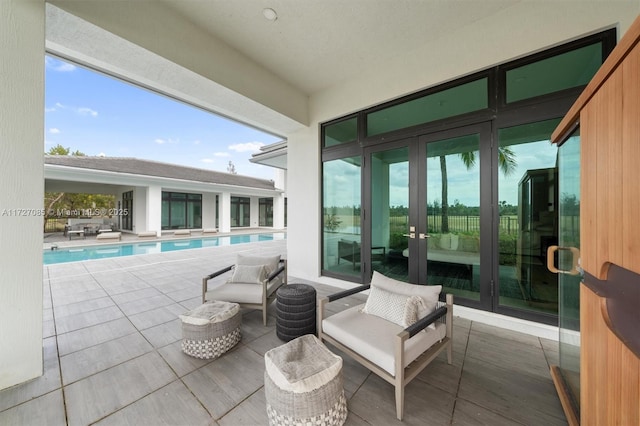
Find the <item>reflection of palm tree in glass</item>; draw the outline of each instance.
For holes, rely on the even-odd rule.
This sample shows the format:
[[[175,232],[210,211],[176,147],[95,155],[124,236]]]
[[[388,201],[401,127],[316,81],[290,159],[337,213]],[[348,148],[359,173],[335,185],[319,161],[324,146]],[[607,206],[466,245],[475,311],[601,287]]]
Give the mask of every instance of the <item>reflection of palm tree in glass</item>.
[[[447,173],[446,156],[442,155],[439,157],[440,161],[442,185],[441,228],[441,233],[449,233],[448,214],[448,186]],[[509,147],[498,147],[498,165],[505,177],[514,172],[517,166],[517,162],[515,158],[515,154]],[[467,170],[470,170],[476,163],[476,151],[468,152],[458,153]]]

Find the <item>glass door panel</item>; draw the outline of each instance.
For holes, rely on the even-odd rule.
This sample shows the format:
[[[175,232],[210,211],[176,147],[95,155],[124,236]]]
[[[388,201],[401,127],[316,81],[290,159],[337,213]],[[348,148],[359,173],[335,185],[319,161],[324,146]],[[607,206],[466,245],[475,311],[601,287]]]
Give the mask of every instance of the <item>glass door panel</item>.
[[[371,237],[370,258],[372,270],[378,271],[386,276],[406,282],[410,281],[409,259],[408,255],[410,234],[409,213],[409,146],[405,146],[394,149],[374,152],[370,155],[371,172]]]
[[[560,192],[559,213],[559,247],[556,263],[559,270],[564,271],[570,271],[577,260],[572,258],[577,254],[580,247],[580,148],[579,135],[576,131],[559,149],[559,188]],[[563,273],[558,275],[559,285],[559,364],[561,373],[575,405],[579,411],[580,389],[580,336],[579,289],[582,275],[575,273]]]
[[[558,149],[548,139],[559,122],[559,118],[527,124],[498,129],[499,145],[495,159],[498,165],[498,205],[499,215],[498,238],[498,304],[507,307],[541,312],[556,315],[558,308],[558,277],[546,268],[547,247],[558,244]]]
[[[361,196],[361,170],[362,160],[360,156],[355,156],[329,161],[324,161],[323,167],[323,270],[335,273],[360,277],[362,264],[361,259],[361,228],[360,224],[361,212],[360,204]]]
[[[424,242],[421,247],[426,253],[422,257],[423,261],[420,276],[424,277],[426,272],[426,283],[430,285],[443,285],[443,293],[451,293],[457,296],[472,300],[480,300],[480,238],[481,234],[480,207],[480,149],[481,133],[474,133],[450,138],[430,141],[426,142],[426,199],[424,217],[426,221]]]

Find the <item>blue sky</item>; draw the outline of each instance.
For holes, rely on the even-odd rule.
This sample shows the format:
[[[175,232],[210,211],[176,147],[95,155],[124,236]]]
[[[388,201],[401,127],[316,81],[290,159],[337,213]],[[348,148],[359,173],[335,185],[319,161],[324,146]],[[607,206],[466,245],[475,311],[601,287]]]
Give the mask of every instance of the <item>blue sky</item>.
[[[104,155],[114,157],[133,157],[226,172],[229,161],[233,161],[237,173],[272,180],[275,169],[251,163],[248,159],[263,146],[279,141],[283,138],[274,136],[115,79],[47,56],[46,61],[45,123],[44,151],[48,152],[51,147],[59,144],[74,151],[78,150],[88,155]]]

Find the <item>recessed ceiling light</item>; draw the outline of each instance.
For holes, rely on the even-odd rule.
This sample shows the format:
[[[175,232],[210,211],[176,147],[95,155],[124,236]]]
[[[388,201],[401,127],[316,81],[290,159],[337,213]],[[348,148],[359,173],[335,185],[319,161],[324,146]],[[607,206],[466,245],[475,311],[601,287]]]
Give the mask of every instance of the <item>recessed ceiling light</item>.
[[[270,21],[274,21],[278,18],[277,14],[275,10],[270,8],[267,8],[263,9],[263,14],[266,19]]]

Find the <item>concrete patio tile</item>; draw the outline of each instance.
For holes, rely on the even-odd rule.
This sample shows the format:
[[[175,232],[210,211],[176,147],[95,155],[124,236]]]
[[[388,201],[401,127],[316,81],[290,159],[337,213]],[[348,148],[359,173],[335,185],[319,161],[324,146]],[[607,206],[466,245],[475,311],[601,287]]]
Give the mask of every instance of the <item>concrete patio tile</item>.
[[[65,410],[62,391],[58,389],[42,396],[29,400],[29,401],[5,411],[0,411],[0,425],[12,425],[66,426]]]
[[[139,280],[127,282],[125,283],[121,283],[114,285],[105,286],[106,293],[113,297],[114,296],[120,295],[136,291],[151,288],[148,284],[143,281]]]
[[[190,356],[183,352],[181,346],[181,340],[159,348],[157,351],[169,365],[178,376],[178,377],[182,377],[214,361],[210,359],[201,359]]]
[[[351,411],[348,411],[348,415],[346,421],[345,420],[344,426],[368,426],[372,424],[368,422],[367,422],[356,414]]]
[[[522,339],[517,340],[513,340],[503,337],[505,333],[492,334],[481,332],[476,332],[472,330],[469,340],[467,351],[467,357],[486,361],[502,367],[509,366],[513,371],[536,375],[544,379],[549,378],[549,369],[543,351],[536,337],[533,341],[537,342],[538,346],[528,343],[523,343]]]
[[[456,395],[458,388],[460,379],[462,372],[463,356],[456,356],[454,353],[454,362],[457,358],[459,362],[448,365],[447,358],[446,352],[441,354],[435,359],[417,376],[415,380],[420,380],[445,392]]]
[[[137,357],[150,351],[154,348],[138,333],[134,333],[79,351],[60,357],[60,361],[63,381],[65,385],[69,384],[104,370]]]
[[[152,423],[156,425],[172,425],[207,426],[213,424],[209,414],[185,386],[181,381],[175,381],[134,403],[93,424],[103,426],[111,425],[116,426],[125,424],[134,425],[143,425]]]
[[[182,323],[180,319],[176,318],[175,320],[152,327],[142,330],[141,333],[156,349],[178,341],[182,339]]]
[[[326,346],[335,354],[339,356],[343,359],[343,367],[342,371],[343,379],[343,385],[346,398],[349,399],[356,393],[367,379],[372,372],[342,352],[330,345]]]
[[[180,305],[184,306],[186,310],[190,310],[195,308],[201,305],[202,303],[202,296],[200,295],[197,297],[180,301]]]
[[[75,275],[85,274],[89,271],[87,267],[89,262],[71,262],[69,263],[64,263],[47,265],[48,276],[51,280],[59,277],[67,277]]]
[[[43,350],[44,374],[41,376],[22,384],[5,389],[0,391],[0,413],[10,408],[18,405],[30,400],[46,394],[56,389],[60,389],[62,385],[60,376],[60,372],[56,342],[56,338],[52,337],[43,340]],[[1,420],[0,424],[5,424]]]
[[[55,331],[55,324],[53,314],[53,308],[43,309],[43,338],[47,338],[50,337],[55,336],[56,332]]]
[[[163,307],[175,303],[172,299],[164,295],[160,294],[160,295],[153,296],[124,303],[118,303],[118,305],[127,316],[129,316],[148,311],[152,310],[156,308]]]
[[[64,389],[69,426],[86,425],[99,420],[161,388],[176,380],[176,376],[156,352],[151,352],[67,386]]]
[[[264,327],[268,331],[261,336],[252,340],[246,339],[244,333],[242,343],[251,349],[259,355],[262,356],[269,350],[273,348],[277,347],[285,343],[284,341],[280,340],[277,336],[275,331],[275,327]]]
[[[91,290],[85,291],[78,291],[70,290],[63,295],[58,291],[52,290],[52,297],[54,309],[59,306],[70,304],[86,302],[92,300],[102,298],[109,295],[101,288],[96,288]]]
[[[353,412],[367,422],[373,425],[408,425],[425,426],[429,425],[439,426],[449,424],[453,412],[455,397],[429,385],[419,380],[413,380],[405,389],[405,401],[403,422],[398,421],[396,416],[394,387],[376,375],[371,374],[360,389],[348,402],[349,410]]]
[[[516,372],[508,365],[498,366],[488,360],[479,360],[469,356],[465,361],[458,397],[470,401],[487,409],[524,424],[565,425],[566,421],[557,395],[553,384],[550,378],[543,378],[535,374],[528,374],[524,372]]]
[[[176,302],[181,302],[186,301],[190,299],[196,298],[200,299],[202,293],[201,286],[193,286],[175,291],[167,292],[166,295]]]
[[[58,345],[60,356],[62,356],[94,346],[121,337],[134,333],[136,329],[127,318],[123,317],[112,321],[109,321],[67,333],[58,335]]]
[[[239,346],[226,353],[221,357],[201,368],[183,377],[182,380],[216,420],[222,417],[237,405],[264,385],[264,361],[262,357],[245,346]]]
[[[490,325],[477,322],[473,322],[471,329],[471,334],[480,333],[490,334],[493,336],[499,337],[509,341],[521,343],[533,346],[539,348],[541,347],[539,338],[538,337],[515,331],[496,327]]]
[[[138,330],[143,330],[168,322],[175,320],[180,315],[188,311],[182,306],[176,303],[172,304],[137,314],[128,317],[131,322]]]
[[[147,299],[153,297],[160,296],[161,294],[159,291],[145,284],[143,288],[133,290],[118,294],[112,295],[110,296],[116,304],[121,305],[135,301]],[[142,282],[139,279],[138,282]]]
[[[266,400],[264,392],[264,387],[262,387],[238,405],[231,411],[219,420],[218,423],[221,426],[243,426],[268,425],[268,419],[266,409]]]
[[[455,409],[453,417],[452,425],[477,426],[484,426],[488,425],[495,426],[522,426],[522,424],[513,420],[509,419],[463,399],[458,399],[456,403]]]
[[[100,298],[79,302],[62,305],[57,305],[54,307],[55,317],[59,319],[66,316],[79,314],[116,305],[110,297],[101,297]]]
[[[57,333],[60,334],[66,333],[117,319],[125,316],[117,306],[110,306],[108,307],[78,314],[71,315],[60,318],[56,318],[56,325]]]

